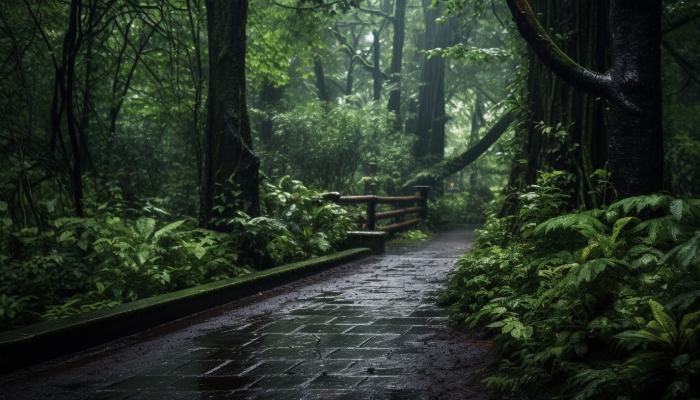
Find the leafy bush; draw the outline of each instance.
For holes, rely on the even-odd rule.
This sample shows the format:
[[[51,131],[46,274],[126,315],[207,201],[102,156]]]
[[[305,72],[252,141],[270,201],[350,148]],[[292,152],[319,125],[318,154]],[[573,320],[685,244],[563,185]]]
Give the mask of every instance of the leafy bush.
[[[700,304],[700,201],[676,199],[665,194],[627,198],[602,209],[558,215],[567,199],[550,179],[554,176],[545,174],[539,185],[520,195],[520,215],[500,220],[490,215],[474,251],[459,258],[441,300],[451,304],[451,317],[470,326],[483,325],[493,334],[499,360],[487,370],[486,385],[504,391],[541,390],[550,382],[568,382],[562,393],[578,399],[610,399],[643,398],[687,399],[699,396],[698,375],[700,371],[695,335]],[[684,316],[675,319],[674,311]]]
[[[426,240],[430,238],[430,234],[425,234],[422,230],[418,229],[412,229],[407,231],[396,233],[396,235],[392,238],[392,242],[409,242],[422,241]]]
[[[106,307],[251,272],[257,259],[268,257],[273,266],[335,251],[353,222],[340,207],[319,199],[299,182],[285,178],[276,184],[265,183],[263,188],[264,216],[253,218],[241,213],[235,218],[221,222],[233,225],[232,233],[221,233],[197,228],[191,219],[167,221],[162,218],[169,215],[161,209],[159,220],[150,208],[135,210],[126,208],[116,190],[113,202],[86,206],[92,216],[85,218],[57,218],[41,230],[37,228],[16,229],[6,217],[0,227],[0,328],[6,328],[40,319],[52,319]],[[0,202],[0,212],[6,208]]]
[[[289,112],[277,115],[274,120],[276,125],[276,135],[268,151],[261,153],[266,173],[272,176],[292,175],[307,183],[309,187],[353,194],[361,193],[364,188],[364,180],[370,180],[371,185],[391,194],[398,193],[409,172],[413,170],[413,157],[408,156],[411,152],[412,138],[394,130],[393,123],[394,116],[382,103],[376,102],[360,108],[350,104],[312,103],[299,106]],[[378,171],[375,176],[369,176],[368,163],[376,163]]]
[[[432,224],[453,223],[484,223],[488,203],[494,200],[494,196],[489,188],[482,186],[477,186],[468,191],[458,193],[454,195],[446,195],[437,199],[429,204],[428,213],[428,219]]]

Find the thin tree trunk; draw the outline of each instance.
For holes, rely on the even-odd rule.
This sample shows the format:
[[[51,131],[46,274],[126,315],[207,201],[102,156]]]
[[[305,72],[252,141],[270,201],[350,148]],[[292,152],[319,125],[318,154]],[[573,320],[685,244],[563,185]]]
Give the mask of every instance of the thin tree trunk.
[[[380,100],[381,96],[382,78],[380,63],[380,44],[379,33],[376,29],[372,32],[374,37],[373,46],[373,99],[376,101]]]
[[[392,20],[393,28],[393,37],[392,56],[390,68],[390,80],[391,88],[387,107],[389,111],[394,113],[396,117],[395,124],[395,130],[400,131],[402,127],[401,106],[401,75],[402,69],[403,51],[405,39],[405,24],[407,0],[396,0],[394,16]]]
[[[318,92],[318,97],[320,101],[329,101],[330,99],[329,93],[328,93],[326,85],[325,75],[322,62],[319,58],[314,61],[314,71],[315,73]]]
[[[260,122],[260,137],[261,143],[265,146],[269,146],[273,140],[273,131],[272,110],[278,104],[282,97],[284,88],[276,87],[266,80],[262,85],[261,94],[261,108],[264,114]]]

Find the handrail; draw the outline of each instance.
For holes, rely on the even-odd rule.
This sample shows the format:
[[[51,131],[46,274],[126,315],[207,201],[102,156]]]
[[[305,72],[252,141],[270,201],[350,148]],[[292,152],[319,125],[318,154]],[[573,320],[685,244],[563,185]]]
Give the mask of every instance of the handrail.
[[[322,198],[333,202],[337,204],[367,204],[367,220],[366,229],[372,231],[377,230],[376,221],[384,219],[395,218],[395,224],[378,228],[379,230],[387,232],[392,232],[410,227],[427,218],[427,204],[428,194],[430,187],[426,186],[414,186],[417,191],[415,195],[411,196],[380,196],[372,195],[350,196],[341,196],[339,192],[334,192],[323,194]],[[409,203],[414,202],[413,207],[377,213],[376,208],[376,204],[392,204]],[[419,218],[414,219],[407,221],[402,221],[402,217],[408,214],[419,214]]]
[[[419,206],[417,207],[411,207],[409,208],[390,211],[377,213],[375,215],[376,220],[380,220],[384,219],[400,217],[407,215],[405,214],[420,213],[424,208]]]

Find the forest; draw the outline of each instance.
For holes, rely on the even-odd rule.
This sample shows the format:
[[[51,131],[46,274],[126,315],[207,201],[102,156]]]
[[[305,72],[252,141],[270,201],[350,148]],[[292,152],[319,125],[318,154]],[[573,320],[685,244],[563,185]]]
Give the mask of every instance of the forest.
[[[700,398],[700,45],[700,2],[682,0],[5,0],[0,5],[0,332],[96,310],[340,251],[365,208],[334,204],[323,194],[400,196],[414,194],[414,186],[431,186],[427,218],[415,229],[396,236],[410,241],[457,224],[478,224],[476,247],[458,259],[440,298],[456,328],[476,332],[493,341],[494,361],[471,380],[499,392],[579,399]]]

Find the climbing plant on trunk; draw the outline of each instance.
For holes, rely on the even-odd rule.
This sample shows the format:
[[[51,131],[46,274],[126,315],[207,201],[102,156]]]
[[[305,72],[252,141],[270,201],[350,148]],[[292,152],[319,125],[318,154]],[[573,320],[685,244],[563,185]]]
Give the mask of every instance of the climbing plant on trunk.
[[[248,1],[206,0],[209,41],[210,78],[207,121],[205,133],[205,152],[200,204],[200,226],[225,231],[229,225],[224,224],[212,225],[212,218],[229,218],[235,216],[237,211],[242,210],[255,217],[259,212],[259,159],[252,149],[252,140],[246,102],[245,69],[246,39],[246,27],[248,7]]]
[[[527,0],[506,0],[522,37],[526,40],[543,63],[553,72],[570,85],[585,92],[608,100],[610,107],[610,137],[608,151],[608,170],[612,173],[611,182],[621,197],[625,197],[652,193],[663,189],[663,150],[661,116],[661,62],[660,58],[662,6],[659,0],[616,0],[613,4],[612,68],[605,74],[594,72],[581,66],[570,58],[559,48],[541,25]]]

